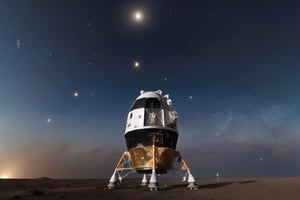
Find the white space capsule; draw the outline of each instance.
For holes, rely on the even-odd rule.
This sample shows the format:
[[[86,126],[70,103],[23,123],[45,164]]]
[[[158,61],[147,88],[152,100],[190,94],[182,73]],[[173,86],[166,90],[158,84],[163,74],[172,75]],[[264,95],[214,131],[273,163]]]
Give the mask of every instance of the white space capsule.
[[[177,120],[178,116],[176,111],[172,108],[172,102],[168,95],[162,96],[162,91],[158,90],[156,91],[148,91],[150,92],[141,91],[139,95],[134,102],[128,115],[125,132],[126,143],[131,157],[133,166],[138,171],[136,172],[146,173],[152,169],[155,161],[155,168],[158,173],[165,173],[171,167],[172,161],[176,153],[175,151],[178,137],[177,124]],[[155,160],[153,160],[153,146],[155,146],[155,151],[157,155],[154,154]]]
[[[155,175],[166,173],[170,169],[174,169],[174,162],[178,162],[181,170],[186,171],[186,176],[183,178],[189,182],[187,188],[196,189],[195,180],[191,173],[187,164],[176,148],[178,136],[177,123],[178,115],[172,106],[172,101],[169,97],[169,95],[162,95],[162,90],[152,91],[143,91],[143,89],[135,100],[128,114],[124,136],[127,144],[127,151],[124,152],[115,168],[114,172],[109,181],[108,188],[111,189],[115,187],[118,179],[120,181],[132,172],[144,173],[142,185],[146,185],[147,181],[147,174],[151,174],[148,186],[150,190],[157,190],[159,186]],[[130,170],[127,174],[126,170]]]

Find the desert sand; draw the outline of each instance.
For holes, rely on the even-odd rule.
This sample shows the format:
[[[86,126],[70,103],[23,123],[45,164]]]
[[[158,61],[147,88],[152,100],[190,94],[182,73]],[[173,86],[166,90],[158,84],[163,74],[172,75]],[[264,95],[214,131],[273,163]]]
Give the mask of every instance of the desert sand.
[[[185,200],[189,199],[198,200],[232,200],[236,199],[241,200],[247,200],[270,199],[274,200],[289,199],[300,199],[300,177],[292,178],[257,178],[223,179],[218,181],[210,179],[198,179],[197,183],[200,189],[196,190],[191,190],[186,188],[186,183],[178,179],[159,179],[160,191],[149,191],[147,187],[140,186],[140,180],[134,179],[126,179],[116,188],[110,191],[106,186],[109,180],[103,179],[69,179],[65,180],[53,179],[16,179],[0,180],[0,200],[13,199],[27,200],[32,199],[53,200],[60,199],[68,199],[72,200],[83,199],[95,200],[106,199],[130,199],[157,200],[161,199],[178,200],[180,199]]]

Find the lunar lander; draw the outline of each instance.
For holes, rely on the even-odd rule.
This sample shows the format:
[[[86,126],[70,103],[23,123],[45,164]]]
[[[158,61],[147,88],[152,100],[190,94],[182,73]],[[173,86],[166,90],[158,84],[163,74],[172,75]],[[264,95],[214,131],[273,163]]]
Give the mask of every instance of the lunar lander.
[[[128,150],[124,152],[115,168],[108,185],[108,188],[111,189],[115,187],[118,181],[121,182],[124,177],[133,172],[141,173],[144,174],[141,185],[146,186],[148,182],[148,188],[152,191],[158,189],[157,175],[160,174],[166,173],[170,170],[178,168],[180,170],[186,171],[183,180],[188,182],[187,188],[196,189],[195,180],[187,164],[178,151],[176,151],[176,146],[178,137],[177,122],[178,115],[172,106],[172,101],[169,97],[169,95],[162,95],[162,91],[148,91],[146,92],[142,90],[134,102],[130,111],[128,114],[125,132],[125,137]],[[149,183],[147,178],[148,174],[150,176]]]

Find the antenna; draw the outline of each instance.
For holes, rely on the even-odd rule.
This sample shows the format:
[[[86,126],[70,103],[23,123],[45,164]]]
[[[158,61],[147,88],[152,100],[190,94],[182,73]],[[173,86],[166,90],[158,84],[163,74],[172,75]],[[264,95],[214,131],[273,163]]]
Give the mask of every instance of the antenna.
[[[219,177],[220,175],[217,171],[216,175],[216,179],[218,183],[219,181]]]

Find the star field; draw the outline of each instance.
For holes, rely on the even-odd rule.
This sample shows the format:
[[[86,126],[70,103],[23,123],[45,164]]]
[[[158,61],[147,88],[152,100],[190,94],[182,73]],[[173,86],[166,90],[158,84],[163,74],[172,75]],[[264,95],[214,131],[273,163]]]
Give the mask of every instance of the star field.
[[[0,177],[39,177],[43,176],[58,177],[109,177],[119,157],[126,147],[123,135],[127,113],[132,103],[141,90],[160,90],[169,94],[179,115],[179,133],[178,150],[186,157],[196,177],[214,177],[219,173],[221,177],[282,176],[299,176],[299,120],[300,84],[299,79],[300,21],[298,1],[202,1],[80,1],[47,1],[38,2],[30,0],[20,1],[1,0],[0,5],[0,131]]]

